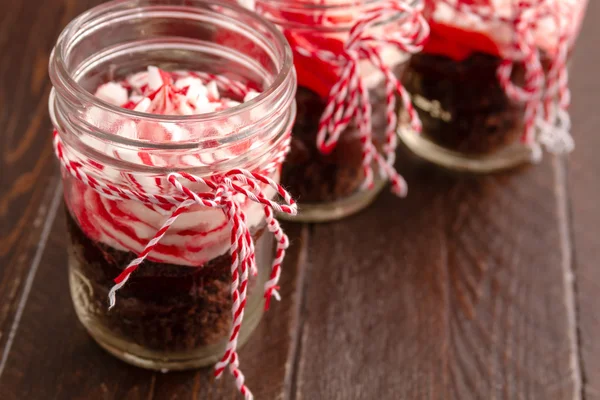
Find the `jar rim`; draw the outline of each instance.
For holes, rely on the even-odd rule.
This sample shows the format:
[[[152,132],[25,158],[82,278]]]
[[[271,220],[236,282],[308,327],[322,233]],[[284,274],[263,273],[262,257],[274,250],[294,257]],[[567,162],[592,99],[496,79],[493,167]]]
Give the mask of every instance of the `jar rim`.
[[[212,121],[233,116],[264,104],[271,95],[281,89],[286,83],[290,75],[294,75],[292,52],[283,34],[273,23],[241,6],[220,0],[190,0],[183,4],[171,5],[168,1],[146,0],[113,0],[90,9],[73,19],[62,31],[52,52],[49,65],[50,75],[54,88],[59,92],[63,90],[69,90],[80,98],[103,110],[125,117],[155,122],[172,123],[176,122],[197,123]],[[122,10],[132,12],[136,9],[148,7],[167,7],[174,10],[184,11],[197,10],[199,5],[207,6],[201,10],[214,11],[214,7],[223,7],[253,20],[265,28],[280,44],[283,56],[283,61],[273,80],[266,89],[253,99],[236,106],[219,111],[199,114],[185,115],[166,115],[145,113],[119,107],[100,99],[80,85],[68,70],[65,60],[68,47],[74,35],[83,27],[108,14]],[[148,146],[147,141],[119,137],[115,135],[115,140],[128,144]],[[184,143],[179,143],[179,148]]]
[[[387,1],[388,0],[327,0],[327,3],[323,2],[317,2],[314,0],[258,0],[261,1],[268,1],[272,3],[277,3],[280,5],[285,5],[287,4],[296,6],[300,8],[319,10],[327,10],[339,8],[358,7],[368,6]],[[422,1],[423,0],[404,0],[407,4],[414,5]]]
[[[371,7],[373,7],[390,0],[327,0],[326,5],[324,1],[318,2],[315,0],[256,0],[257,8],[262,4],[273,7],[285,12],[309,13],[330,12],[334,13],[341,12],[350,12],[354,11],[361,15]],[[295,21],[289,21],[267,18],[276,25],[291,26],[304,28],[307,26],[316,31],[323,32],[345,32],[350,30],[356,22],[356,20],[329,26],[317,25]],[[424,0],[402,0],[407,6],[416,7],[424,3]],[[392,22],[396,18],[391,18]]]

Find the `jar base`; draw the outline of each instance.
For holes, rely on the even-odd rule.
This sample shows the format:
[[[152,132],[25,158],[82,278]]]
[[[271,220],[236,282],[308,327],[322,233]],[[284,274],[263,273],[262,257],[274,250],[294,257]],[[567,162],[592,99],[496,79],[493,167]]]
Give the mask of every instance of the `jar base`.
[[[210,346],[206,346],[196,351],[192,351],[169,354],[167,358],[163,352],[156,352],[117,338],[109,332],[105,332],[102,328],[87,323],[79,318],[89,334],[104,350],[120,360],[137,367],[164,372],[194,369],[214,365],[224,354],[226,343],[224,342]],[[240,331],[238,342],[238,349],[245,344],[260,321],[263,312],[248,313]]]
[[[384,180],[376,178],[373,189],[369,190],[359,191],[348,197],[336,201],[325,203],[298,203],[298,214],[294,216],[283,213],[278,213],[278,218],[289,221],[296,222],[318,223],[336,221],[359,212],[368,207],[376,198],[386,184]]]
[[[478,173],[490,173],[512,168],[532,161],[532,152],[530,148],[519,143],[504,148],[492,154],[482,155],[467,155],[446,149],[436,144],[423,135],[418,133],[411,129],[406,127],[402,127],[398,129],[398,134],[400,138],[411,151],[423,159],[450,169]]]
[[[81,293],[89,292],[91,287],[85,278],[79,272],[71,270],[69,275],[71,292],[77,317],[92,338],[106,351],[117,358],[127,363],[141,368],[166,372],[172,370],[186,370],[209,366],[215,364],[225,352],[226,340],[210,345],[206,345],[195,350],[172,352],[152,350],[121,337],[103,326],[102,322],[97,320],[91,307],[84,301],[87,297]],[[254,296],[247,304],[244,320],[238,338],[238,348],[245,344],[260,321],[263,313],[264,305],[264,296]]]

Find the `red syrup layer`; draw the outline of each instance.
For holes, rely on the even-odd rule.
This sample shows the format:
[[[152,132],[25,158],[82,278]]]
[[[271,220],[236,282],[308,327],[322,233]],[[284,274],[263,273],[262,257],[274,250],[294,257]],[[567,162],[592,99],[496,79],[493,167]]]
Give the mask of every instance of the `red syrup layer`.
[[[298,85],[306,88],[317,94],[322,98],[326,98],[329,94],[331,87],[335,84],[338,79],[338,74],[336,69],[330,63],[313,56],[301,54],[297,49],[301,48],[313,53],[320,51],[327,51],[337,56],[342,53],[344,44],[341,40],[325,37],[320,33],[314,33],[286,31],[285,35],[293,50],[294,58],[294,63],[297,73]]]
[[[480,32],[470,31],[440,23],[429,21],[431,31],[429,39],[423,50],[423,53],[444,56],[459,62],[465,60],[472,55],[476,53],[482,53],[500,57],[500,51],[497,44],[487,35]]]

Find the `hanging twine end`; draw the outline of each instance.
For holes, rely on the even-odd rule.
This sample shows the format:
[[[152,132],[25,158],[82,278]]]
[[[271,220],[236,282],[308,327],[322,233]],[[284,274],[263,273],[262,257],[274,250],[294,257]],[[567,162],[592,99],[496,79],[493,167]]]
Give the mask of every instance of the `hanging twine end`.
[[[122,273],[113,280],[115,284],[110,290],[108,295],[109,299],[109,306],[108,310],[110,310],[115,306],[116,302],[116,292],[126,284],[132,272],[134,272],[139,264],[138,260],[143,260],[144,256],[143,258],[139,258],[133,261],[128,267],[124,269]]]
[[[531,162],[536,164],[540,163],[543,157],[543,153],[540,145],[536,143],[530,145],[531,153],[530,157],[531,161]]]
[[[280,288],[280,286],[275,286],[266,290],[264,297],[265,297],[265,302],[264,309],[265,311],[269,310],[270,306],[271,299],[274,298],[278,301],[281,301],[281,297],[278,291]]]
[[[129,274],[128,274],[123,273],[113,280],[116,284],[110,289],[108,296],[109,300],[109,305],[108,310],[111,310],[116,304],[116,293],[121,287],[125,285],[129,278]]]
[[[557,154],[566,154],[574,150],[575,144],[570,132],[571,125],[570,118],[566,110],[556,110],[545,120],[541,119],[538,121],[539,137],[539,141],[550,153]]]
[[[403,198],[407,196],[408,192],[408,186],[406,182],[402,176],[398,174],[394,169],[390,175],[391,185],[391,189],[392,193],[393,193],[399,197]]]
[[[406,184],[398,182],[393,182],[391,191],[397,196],[401,198],[405,198],[407,196],[408,192],[408,188]]]
[[[330,155],[333,151],[335,148],[337,143],[335,142],[327,144],[328,143],[324,143],[319,146],[319,148],[320,152],[324,155]]]
[[[108,310],[110,311],[116,304],[116,294],[115,296],[116,290],[114,286],[110,291],[108,297],[109,301],[109,305]]]

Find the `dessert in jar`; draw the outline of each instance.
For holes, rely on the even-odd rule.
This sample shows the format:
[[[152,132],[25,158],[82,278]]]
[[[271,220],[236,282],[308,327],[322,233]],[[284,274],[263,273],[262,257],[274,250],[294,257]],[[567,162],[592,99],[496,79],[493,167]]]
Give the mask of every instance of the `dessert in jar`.
[[[568,153],[574,146],[569,130],[570,122],[567,110],[570,100],[567,71],[567,60],[580,26],[587,0],[427,0],[425,11],[431,30],[430,39],[420,54],[413,57],[403,79],[421,119],[423,128],[420,134],[405,126],[399,132],[405,144],[417,154],[429,160],[450,168],[483,172],[489,172],[540,159],[544,149],[554,153]]]
[[[325,221],[341,218],[365,208],[376,196],[387,180],[391,181],[393,191],[400,196],[406,195],[406,183],[394,169],[398,103],[404,103],[411,110],[410,97],[398,81],[411,55],[420,50],[428,35],[428,27],[422,15],[422,2],[405,0],[386,1],[312,0],[256,0],[255,10],[279,26],[292,48],[298,80],[297,102],[298,114],[293,130],[291,150],[282,168],[282,183],[299,202],[299,213],[292,219],[304,221]],[[410,113],[410,123],[416,131],[420,126],[416,113]]]
[[[277,282],[288,241],[273,214],[296,212],[296,206],[290,195],[278,184],[283,159],[287,154],[295,112],[295,79],[291,51],[280,31],[266,20],[238,6],[203,0],[192,0],[176,6],[167,0],[133,0],[106,3],[77,17],[63,30],[51,55],[50,74],[54,86],[49,106],[54,128],[54,147],[61,166],[70,242],[69,269],[71,292],[77,316],[94,339],[109,352],[131,364],[158,370],[186,369],[216,363],[217,376],[229,367],[241,392],[251,397],[238,366],[237,347],[245,341],[259,320],[266,301],[277,295]]]

